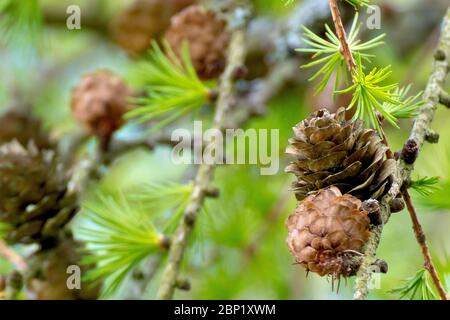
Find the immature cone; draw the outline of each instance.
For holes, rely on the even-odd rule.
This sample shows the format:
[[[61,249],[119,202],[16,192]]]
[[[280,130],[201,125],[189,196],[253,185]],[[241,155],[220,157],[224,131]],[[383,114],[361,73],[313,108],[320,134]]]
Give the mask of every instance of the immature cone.
[[[387,193],[392,182],[392,175],[395,168],[395,159],[385,159],[386,147],[375,130],[364,128],[362,121],[346,121],[343,107],[334,114],[330,114],[328,110],[320,110],[294,127],[295,137],[289,140],[289,145],[286,152],[295,156],[296,160],[286,168],[287,172],[293,173],[298,177],[293,186],[294,191],[298,200],[304,199],[307,195],[327,186],[337,186],[342,193],[349,193],[362,200],[380,198]]]
[[[71,219],[76,210],[76,197],[67,193],[67,182],[63,171],[55,158],[54,152],[49,150],[43,151],[38,150],[32,142],[26,148],[16,141],[0,146],[0,221],[10,226],[9,230],[6,236],[7,241],[13,243],[29,243],[38,242],[42,243],[46,240],[56,237],[61,228]]]
[[[103,70],[84,76],[78,86],[73,90],[71,104],[73,115],[89,132],[99,137],[103,145],[107,145],[113,133],[124,124],[123,116],[129,109],[129,100],[131,96],[131,91],[122,80],[111,72],[106,70]]]
[[[135,0],[131,5],[124,9],[113,23],[112,28],[112,33],[118,45],[124,49],[132,56],[138,56],[145,52],[151,46],[151,41],[159,38],[164,32],[170,24],[170,18],[179,11],[195,2],[195,0]]]
[[[226,21],[218,16],[214,11],[208,10],[198,5],[192,5],[176,15],[172,17],[170,26],[165,35],[169,44],[179,58],[183,57],[182,56],[183,43],[188,43],[191,59],[199,77],[205,80],[216,78],[223,72],[226,62],[226,53],[230,39],[230,35],[226,28]]]
[[[317,194],[309,196],[299,204],[295,211],[288,219],[287,223],[288,231],[287,244],[297,263],[302,265],[309,271],[317,273],[321,276],[330,275],[335,278],[353,276],[359,267],[355,257],[359,256],[370,235],[369,228],[370,223],[367,212],[362,209],[361,201],[353,196],[347,194],[343,196],[337,187],[331,187],[320,190]]]
[[[40,149],[51,149],[52,145],[48,136],[43,132],[40,120],[34,117],[28,110],[20,108],[15,108],[7,111],[0,116],[0,144],[8,143],[15,139],[22,144],[27,145],[31,140]]]

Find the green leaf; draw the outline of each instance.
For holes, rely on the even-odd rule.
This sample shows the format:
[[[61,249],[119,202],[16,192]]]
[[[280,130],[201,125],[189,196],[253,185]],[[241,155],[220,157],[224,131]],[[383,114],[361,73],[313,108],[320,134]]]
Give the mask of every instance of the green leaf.
[[[339,94],[349,92],[353,92],[353,98],[347,109],[350,109],[356,106],[357,109],[354,116],[355,119],[360,119],[376,129],[380,132],[381,130],[379,122],[376,113],[379,112],[389,123],[398,128],[397,121],[397,117],[387,109],[384,108],[387,103],[394,105],[403,105],[398,96],[397,84],[381,85],[387,79],[391,73],[390,66],[381,69],[375,68],[368,74],[365,73],[361,62],[361,56],[357,54],[357,67],[353,74],[353,85],[344,90],[334,91]]]
[[[156,225],[160,226],[164,233],[168,234],[174,231],[180,220],[189,201],[193,191],[193,184],[181,184],[168,182],[164,184],[152,184],[140,185],[138,190],[131,191],[131,200],[146,210],[150,214]]]
[[[328,25],[325,25],[326,31],[326,40],[320,37],[304,26],[303,29],[306,37],[303,41],[311,47],[298,49],[295,51],[306,53],[314,53],[312,62],[302,66],[302,68],[309,68],[321,65],[320,69],[308,80],[313,80],[319,77],[323,77],[315,88],[316,94],[324,90],[333,73],[336,72],[335,88],[338,88],[342,77],[346,80],[347,69],[344,57],[340,49],[340,42],[338,38]],[[380,35],[362,44],[357,38],[360,31],[360,24],[358,24],[358,14],[356,14],[348,35],[348,41],[350,49],[354,55],[359,54],[363,60],[369,60],[373,56],[365,52],[383,44],[382,40],[385,35]]]
[[[417,116],[417,110],[425,103],[420,98],[422,92],[417,93],[415,96],[408,96],[409,90],[410,92],[411,85],[407,85],[409,86],[394,89],[393,94],[398,96],[398,100],[402,103],[398,104],[394,104],[386,101],[383,105],[383,109],[394,116],[394,117],[398,119],[405,118],[411,118]]]
[[[36,45],[40,43],[40,36],[42,31],[43,25],[42,11],[38,0],[23,0],[19,1],[15,0],[0,0],[0,42],[22,46],[31,44]]]
[[[369,0],[347,0],[345,1],[355,7],[360,7],[367,6],[371,3],[370,2]]]
[[[435,300],[438,298],[433,287],[428,271],[425,269],[421,269],[413,276],[405,280],[403,285],[388,292],[400,295],[400,299],[407,297],[411,300],[415,299],[424,300]]]
[[[83,205],[82,213],[87,220],[87,226],[81,227],[79,233],[81,240],[85,241],[87,256],[82,260],[82,264],[95,265],[97,266],[86,273],[85,279],[91,281],[97,281],[104,280],[102,293],[103,297],[109,297],[117,291],[126,276],[147,257],[159,251],[162,235],[157,231],[148,215],[139,209],[131,207],[123,195],[117,199],[99,194],[97,199],[89,201]]]
[[[437,185],[439,181],[439,177],[423,177],[425,178],[420,178],[416,180],[411,183],[410,187],[423,196],[428,196],[432,195],[435,191],[439,189]]]
[[[211,90],[210,86],[203,83],[198,77],[192,64],[189,54],[188,43],[183,44],[182,58],[181,62],[174,54],[169,45],[165,45],[166,55],[155,41],[153,42],[152,49],[145,60],[135,64],[131,71],[130,80],[136,87],[144,89],[145,93],[142,97],[135,100],[137,107],[126,114],[127,119],[136,119],[142,122],[157,120],[158,124],[152,130],[158,130],[199,108],[208,102],[208,96]]]

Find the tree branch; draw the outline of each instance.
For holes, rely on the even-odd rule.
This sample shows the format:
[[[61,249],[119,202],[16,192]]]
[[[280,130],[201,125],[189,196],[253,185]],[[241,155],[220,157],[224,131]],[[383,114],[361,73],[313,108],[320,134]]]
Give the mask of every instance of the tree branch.
[[[413,227],[417,241],[421,247],[422,253],[424,257],[425,262],[424,266],[429,272],[435,285],[442,300],[448,300],[448,298],[444,288],[442,284],[436,269],[432,261],[431,255],[426,241],[426,237],[423,231],[422,227],[420,223],[415,209],[408,191],[404,190],[402,193],[404,199],[413,224]]]
[[[9,247],[5,242],[0,239],[0,255],[2,256],[13,264],[14,264],[17,269],[22,272],[26,270],[28,267],[27,263],[24,258],[21,257],[21,256],[14,252],[14,250]]]
[[[180,267],[189,238],[192,232],[198,215],[201,210],[209,188],[210,183],[212,182],[215,169],[215,165],[205,164],[201,164],[194,182],[194,188],[189,202],[184,212],[184,216],[173,237],[169,254],[167,265],[164,271],[158,294],[158,299],[172,299],[177,285],[178,276]],[[219,94],[214,121],[214,128],[223,131],[227,122],[228,112],[231,107],[233,99],[234,87],[233,75],[236,68],[244,65],[245,53],[245,43],[244,30],[240,28],[233,32],[228,54],[228,65],[221,79]]]
[[[415,121],[410,135],[409,140],[414,141],[419,149],[423,144],[438,105],[441,91],[441,87],[444,83],[449,70],[450,62],[450,8],[449,8],[444,19],[441,37],[433,65],[433,69],[423,96],[424,104],[420,109]],[[370,264],[374,260],[381,236],[383,224],[374,228],[367,244],[364,258],[357,275],[354,295],[354,299],[365,299],[369,291],[369,285],[371,274]],[[397,171],[394,176],[394,180],[391,188],[389,192],[381,201],[381,211],[384,224],[388,221],[390,214],[389,203],[399,194],[404,183],[410,180],[414,165],[406,163],[403,159],[399,159],[398,164]]]

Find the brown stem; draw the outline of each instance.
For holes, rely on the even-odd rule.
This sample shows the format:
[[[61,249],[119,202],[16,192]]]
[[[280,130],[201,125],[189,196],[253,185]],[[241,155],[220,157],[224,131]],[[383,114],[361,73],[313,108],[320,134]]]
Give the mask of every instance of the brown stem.
[[[424,142],[439,103],[439,96],[450,68],[450,7],[445,16],[438,48],[434,58],[433,69],[429,78],[428,83],[423,96],[424,104],[419,110],[418,114],[415,119],[413,127],[410,134],[409,139],[414,141],[419,149]],[[375,258],[383,229],[383,224],[374,228],[367,244],[362,264],[357,274],[355,284],[354,299],[364,299],[368,296],[370,280],[372,272],[371,268],[371,264]],[[387,222],[390,216],[390,211],[389,204],[401,191],[404,182],[410,180],[414,165],[399,159],[393,182],[388,194],[380,202],[383,221]]]
[[[353,71],[356,67],[356,64],[349,45],[346,34],[341,17],[341,15],[337,4],[337,0],[329,0],[329,4],[332,16],[336,31],[338,37],[341,45],[340,49],[343,55],[347,65],[349,72]]]
[[[14,264],[16,268],[20,271],[25,271],[28,267],[27,263],[26,262],[21,256],[14,252],[6,243],[1,240],[0,241],[0,255],[4,256],[7,260]]]
[[[408,191],[404,190],[402,193],[404,199],[413,224],[414,233],[419,244],[425,261],[424,266],[429,272],[435,285],[442,300],[447,300],[449,299],[441,282],[438,274],[432,260],[426,240],[426,237],[423,231],[422,227],[420,223],[415,209]]]
[[[411,198],[407,189],[401,192],[413,224],[413,228],[417,241],[421,248],[425,263],[424,262],[425,267],[429,272],[435,285],[442,300],[449,300],[444,289],[432,260],[426,240],[426,237],[424,233]],[[388,159],[393,159],[394,156],[390,148],[388,140],[383,130],[381,128],[382,132],[383,142],[387,147],[386,155]]]

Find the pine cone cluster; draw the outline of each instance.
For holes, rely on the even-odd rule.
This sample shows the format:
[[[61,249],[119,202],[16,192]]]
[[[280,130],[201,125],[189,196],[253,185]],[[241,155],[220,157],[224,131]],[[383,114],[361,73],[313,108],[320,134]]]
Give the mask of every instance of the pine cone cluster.
[[[151,46],[151,41],[159,38],[164,32],[170,24],[170,18],[179,11],[195,2],[195,0],[136,0],[123,10],[115,20],[112,25],[112,33],[118,45],[124,49],[132,56],[138,56],[144,53]]]
[[[307,197],[300,203],[295,211],[289,218],[287,222],[288,232],[287,244],[297,263],[302,265],[309,271],[317,273],[321,276],[329,275],[335,278],[352,276],[357,272],[358,264],[352,259],[361,252],[370,235],[368,214],[362,207],[361,201],[355,197],[347,194],[343,196],[337,187],[332,186]]]
[[[293,190],[300,202],[296,210],[287,221],[288,233],[287,244],[297,263],[303,266],[309,271],[335,278],[353,276],[358,269],[360,261],[354,258],[362,253],[370,234],[370,223],[379,223],[379,208],[376,200],[385,195],[392,184],[395,160],[385,158],[387,148],[375,130],[364,128],[361,120],[345,120],[345,108],[340,108],[334,115],[323,108],[298,124],[293,128],[295,136],[290,141],[286,153],[294,156],[295,160],[286,168],[287,172],[294,173],[297,178],[293,185]]]
[[[331,185],[338,187],[343,194],[348,193],[362,200],[371,199],[378,199],[387,193],[392,182],[392,174],[395,167],[395,159],[385,159],[386,147],[375,130],[364,128],[362,121],[345,120],[345,109],[341,108],[335,114],[331,114],[325,109],[320,110],[294,127],[295,137],[289,140],[289,145],[286,152],[295,157],[295,161],[287,167],[286,171],[295,174],[297,179],[293,186],[294,191],[298,200],[302,200],[309,194]]]
[[[31,141],[40,149],[52,149],[52,144],[48,136],[43,132],[40,120],[36,118],[26,109],[15,108],[7,111],[0,118],[0,144],[8,143],[15,139],[16,140],[23,145],[27,145]]]
[[[207,10],[201,6],[197,5],[192,5],[183,10],[179,13],[172,17],[170,26],[166,32],[165,36],[169,44],[179,58],[181,58],[183,43],[187,42],[194,67],[201,79],[206,80],[216,78],[223,72],[226,62],[226,53],[230,39],[230,34],[226,28],[227,22],[211,10]]]
[[[77,87],[73,90],[71,104],[73,116],[91,133],[99,137],[102,143],[106,145],[109,141],[113,133],[124,124],[123,116],[129,109],[129,100],[132,94],[130,90],[120,77],[107,70],[101,70],[83,77]]]
[[[13,243],[30,243],[37,242],[42,243],[46,240],[56,237],[61,228],[72,218],[76,210],[76,200],[74,195],[70,195],[67,191],[67,183],[65,175],[55,156],[55,152],[48,150],[39,150],[31,141],[26,148],[16,141],[0,146],[0,221],[12,226],[6,237],[7,241]]]

